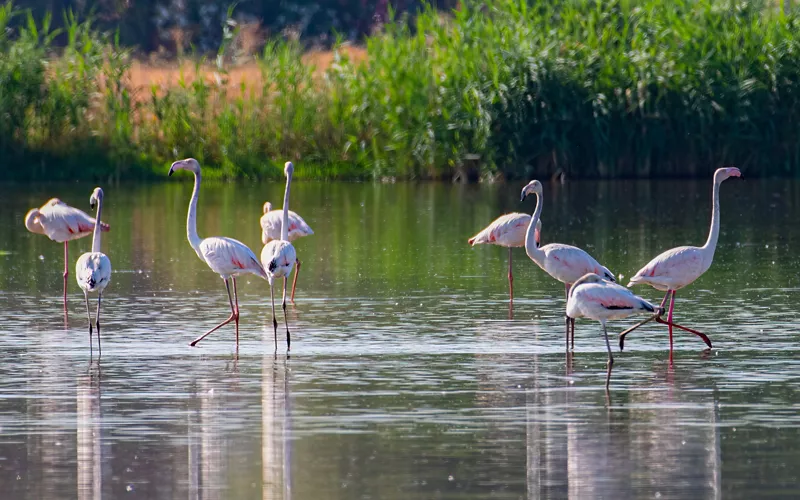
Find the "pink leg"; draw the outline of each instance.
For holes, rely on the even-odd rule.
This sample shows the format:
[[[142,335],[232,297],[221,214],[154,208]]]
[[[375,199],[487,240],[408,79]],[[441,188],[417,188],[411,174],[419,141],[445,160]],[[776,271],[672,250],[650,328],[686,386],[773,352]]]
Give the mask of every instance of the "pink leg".
[[[67,280],[69,272],[68,271],[68,242],[64,241],[64,259],[65,263],[63,277],[63,297],[65,312],[67,307]]]
[[[673,322],[672,324],[675,298],[676,291],[672,291],[668,316],[669,340],[670,347],[669,352],[669,361],[671,365],[673,362]]]
[[[234,303],[235,305],[234,312],[235,328],[236,342],[237,348],[239,343],[239,314],[238,295],[235,277],[232,277],[234,293]]]
[[[218,329],[234,320],[238,316],[234,307],[233,301],[231,295],[230,287],[228,279],[224,280],[226,287],[227,291],[231,308],[231,313],[230,317],[221,323],[199,337],[190,343],[190,346],[195,346],[199,342],[212,333]]]
[[[565,318],[566,332],[565,336],[566,350],[569,351],[570,341],[570,330],[571,320],[565,313]],[[565,282],[565,296],[568,301],[571,284]]]
[[[296,266],[294,274],[292,288],[290,301],[294,304],[294,301],[296,284],[299,272],[301,266],[301,262],[297,258],[296,261]]]
[[[513,302],[513,284],[512,261],[512,249],[513,248],[509,247],[508,273],[509,289],[510,297],[510,301]]]

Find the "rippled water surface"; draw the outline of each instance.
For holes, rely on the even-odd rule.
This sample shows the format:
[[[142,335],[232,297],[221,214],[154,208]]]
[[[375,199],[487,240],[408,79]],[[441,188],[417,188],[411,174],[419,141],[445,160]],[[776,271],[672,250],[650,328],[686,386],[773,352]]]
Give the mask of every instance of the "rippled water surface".
[[[731,179],[722,186],[722,231],[711,271],[677,295],[676,320],[708,333],[716,347],[708,353],[695,337],[677,332],[674,368],[667,366],[667,329],[651,323],[630,336],[624,352],[617,351],[610,394],[604,391],[606,352],[599,323],[578,319],[574,359],[568,364],[563,341],[564,288],[514,249],[515,293],[512,320],[507,299],[506,249],[468,246],[465,240],[506,210],[533,212],[534,201],[518,202],[522,183],[487,186],[294,183],[291,207],[305,217],[317,234],[294,242],[302,264],[295,303],[288,311],[294,341],[288,358],[282,333],[274,353],[268,284],[254,276],[240,279],[241,342],[236,355],[233,326],[224,327],[193,349],[186,344],[229,314],[223,282],[198,259],[185,239],[185,219],[191,184],[107,185],[103,218],[113,226],[102,242],[115,270],[103,300],[103,356],[90,358],[84,296],[70,275],[68,316],[62,306],[63,246],[24,229],[23,214],[54,195],[86,211],[93,184],[0,187],[0,498],[406,499],[411,498],[795,498],[800,495],[800,365],[797,312],[800,295],[800,183]],[[710,218],[710,182],[545,183],[543,241],[580,245],[616,273],[628,277],[664,248],[705,242]],[[265,199],[281,206],[282,184],[228,185],[205,184],[199,201],[199,233],[235,237],[260,254],[259,211]],[[70,245],[70,266],[92,244],[87,237]],[[658,303],[660,292],[641,286],[636,292]],[[617,333],[634,321],[609,323]]]

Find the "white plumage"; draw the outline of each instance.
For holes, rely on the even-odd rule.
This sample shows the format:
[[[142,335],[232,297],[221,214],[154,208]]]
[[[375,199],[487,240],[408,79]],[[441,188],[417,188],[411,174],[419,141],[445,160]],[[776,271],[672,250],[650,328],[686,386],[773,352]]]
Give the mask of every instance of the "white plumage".
[[[275,345],[277,350],[277,322],[274,304],[274,283],[276,279],[283,278],[283,294],[282,305],[286,327],[287,341],[287,351],[291,345],[286,308],[286,297],[287,279],[297,259],[296,252],[289,239],[289,211],[290,187],[294,168],[292,162],[286,162],[284,172],[287,180],[285,189],[282,214],[281,235],[279,240],[272,240],[266,243],[261,252],[261,262],[266,272],[270,286]]]
[[[189,344],[193,346],[210,334],[231,321],[235,321],[236,341],[237,348],[239,341],[238,327],[239,321],[238,294],[236,287],[236,276],[244,274],[252,274],[266,279],[267,275],[254,253],[243,243],[235,239],[224,237],[212,237],[201,239],[197,233],[196,220],[197,205],[201,181],[201,169],[199,163],[192,157],[172,163],[169,172],[170,177],[176,170],[188,170],[194,174],[194,186],[187,217],[187,238],[198,257],[223,279],[228,296],[231,309],[230,317]],[[229,280],[233,281],[233,298],[231,294]]]
[[[98,292],[98,301],[95,325],[97,332],[99,353],[101,353],[100,330],[100,312],[102,293],[110,282],[112,270],[110,260],[101,250],[101,228],[99,224],[95,223],[92,247],[92,251],[82,254],[76,262],[76,280],[80,288],[84,291],[89,324],[90,350],[92,343],[92,321],[89,307],[88,294]],[[91,207],[97,206],[97,221],[101,216],[104,193],[102,189],[97,186],[90,197],[90,203]]]
[[[262,243],[265,245],[274,240],[280,240],[281,236],[283,216],[283,211],[273,210],[271,203],[267,201],[263,206],[263,214],[260,220],[262,231]],[[293,211],[288,210],[288,241],[291,242],[299,238],[306,236],[313,235],[313,231],[303,218]],[[290,300],[294,303],[296,285],[301,266],[301,262],[297,259],[295,272],[292,285]]]
[[[606,388],[608,388],[613,364],[613,358],[606,328],[606,320],[621,319],[637,313],[653,313],[657,311],[653,305],[622,286],[604,280],[598,274],[590,273],[576,280],[569,292],[566,310],[567,317],[573,319],[583,317],[599,321],[602,326],[608,353]]]

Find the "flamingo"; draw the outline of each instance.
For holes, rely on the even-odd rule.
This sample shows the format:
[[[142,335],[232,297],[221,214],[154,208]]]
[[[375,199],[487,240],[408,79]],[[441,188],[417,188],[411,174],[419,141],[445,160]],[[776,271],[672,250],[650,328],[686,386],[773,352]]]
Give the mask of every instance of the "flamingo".
[[[222,278],[225,284],[231,310],[231,315],[224,321],[191,342],[189,346],[194,346],[214,331],[231,322],[235,322],[237,349],[239,341],[239,317],[238,294],[236,286],[236,276],[249,273],[267,279],[267,275],[254,253],[243,243],[235,239],[224,237],[210,237],[201,239],[197,232],[196,215],[201,179],[201,168],[198,162],[192,157],[172,163],[169,172],[169,177],[177,170],[188,170],[194,174],[194,187],[188,210],[187,221],[187,237],[190,244],[200,259]],[[229,280],[233,282],[233,297],[232,299]]]
[[[524,247],[525,241],[525,235],[531,218],[528,214],[518,213],[511,213],[500,216],[477,234],[467,241],[472,246],[485,243],[508,247],[508,273],[510,301],[513,301],[512,247]],[[540,242],[541,220],[537,221],[535,233],[535,243],[538,247]]]
[[[535,230],[533,229],[540,219],[543,204],[541,199],[543,191],[541,181],[533,180],[522,189],[521,196],[521,202],[530,194],[536,194],[537,203],[526,233],[525,247],[527,255],[543,270],[557,280],[565,284],[565,295],[568,300],[571,285],[587,273],[594,273],[612,282],[616,282],[613,273],[582,249],[573,246],[555,243],[549,244],[539,248],[535,242]],[[566,315],[566,341],[569,350],[570,336],[573,350],[574,348],[574,320]]]
[[[595,273],[588,273],[574,282],[570,290],[566,307],[566,316],[573,319],[583,317],[599,321],[602,326],[608,353],[606,389],[609,387],[611,372],[614,362],[606,327],[606,320],[621,319],[637,313],[646,312],[654,313],[656,309],[652,304],[638,296],[634,295],[630,290],[615,283],[608,282]]]
[[[89,326],[90,352],[92,344],[92,321],[90,313],[88,294],[92,292],[98,292],[98,303],[95,324],[97,332],[99,353],[101,354],[100,333],[100,325],[99,321],[102,293],[110,281],[112,269],[109,257],[101,252],[101,225],[96,222],[101,219],[101,215],[103,199],[103,190],[97,186],[90,197],[90,206],[97,209],[94,227],[92,247],[91,252],[87,252],[81,255],[76,262],[76,279],[79,286],[84,292]]]
[[[263,204],[263,214],[260,220],[260,224],[262,229],[262,244],[266,245],[270,240],[277,240],[281,238],[282,218],[282,213],[278,211],[272,211],[272,204],[268,201]],[[289,219],[289,224],[288,241],[292,242],[296,239],[305,236],[313,235],[314,232],[301,216],[295,212],[290,210],[288,215]],[[290,300],[294,302],[296,283],[299,272],[302,263],[297,259],[295,273],[294,275]]]
[[[67,296],[68,260],[68,242],[72,240],[82,238],[92,233],[96,220],[84,212],[68,205],[57,198],[52,198],[39,208],[32,209],[27,212],[24,223],[26,228],[33,233],[46,235],[52,240],[64,244],[64,271],[63,275],[64,285],[63,295],[65,309],[67,302]],[[101,221],[99,226],[103,232],[109,231],[111,226]]]
[[[741,171],[735,167],[724,167],[716,170],[713,179],[712,197],[713,201],[712,217],[710,231],[706,242],[702,247],[684,246],[668,250],[657,256],[635,274],[627,286],[631,287],[640,284],[648,284],[660,291],[666,292],[660,306],[663,309],[671,295],[667,322],[659,317],[651,318],[660,323],[668,324],[670,349],[669,360],[673,361],[673,326],[697,335],[712,349],[712,343],[705,334],[673,323],[673,313],[676,291],[692,283],[709,269],[712,263],[718,239],[720,222],[719,189],[722,182],[731,177],[741,177]],[[649,320],[647,320],[620,334],[620,347],[622,348],[625,336]]]
[[[284,196],[282,213],[281,234],[279,240],[274,239],[266,243],[261,252],[261,262],[266,270],[270,287],[272,306],[272,316],[274,329],[275,347],[277,351],[277,321],[275,313],[274,296],[274,282],[276,278],[283,278],[283,293],[282,306],[284,314],[287,338],[287,350],[290,350],[290,335],[286,307],[286,299],[287,277],[291,274],[292,268],[297,260],[296,252],[289,238],[289,210],[290,186],[294,169],[292,162],[286,162],[284,170],[287,179]]]

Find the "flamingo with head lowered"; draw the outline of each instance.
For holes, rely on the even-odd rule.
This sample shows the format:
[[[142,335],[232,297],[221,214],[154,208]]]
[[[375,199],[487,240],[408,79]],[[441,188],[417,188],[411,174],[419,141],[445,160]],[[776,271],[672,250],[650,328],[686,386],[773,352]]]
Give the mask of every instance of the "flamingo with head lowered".
[[[673,313],[676,291],[692,283],[709,269],[712,263],[719,235],[720,219],[719,189],[722,182],[731,177],[741,177],[741,171],[735,167],[724,167],[716,170],[713,179],[712,197],[713,201],[712,217],[710,231],[706,242],[702,247],[684,246],[668,250],[659,255],[638,271],[628,284],[628,288],[638,284],[648,284],[660,291],[666,292],[660,307],[665,308],[667,299],[671,297],[667,322],[659,317],[654,317],[631,328],[620,334],[620,348],[623,348],[625,336],[646,322],[652,320],[668,325],[670,349],[669,360],[673,361],[673,326],[697,335],[711,348],[711,342],[705,334],[673,323]]]
[[[290,334],[286,309],[286,298],[287,280],[297,259],[296,252],[289,239],[289,208],[290,188],[294,167],[292,162],[286,162],[284,172],[287,180],[285,189],[282,214],[281,235],[279,240],[270,240],[263,248],[261,254],[261,262],[266,272],[270,287],[272,307],[272,315],[274,330],[275,347],[277,351],[277,321],[275,313],[274,296],[274,281],[279,278],[283,278],[283,294],[282,305],[286,328],[287,350],[290,350]]]
[[[222,278],[225,284],[231,310],[230,317],[194,340],[189,345],[194,346],[210,334],[231,321],[235,321],[236,339],[237,348],[239,341],[239,316],[238,295],[236,287],[236,276],[249,273],[267,279],[267,274],[254,253],[243,243],[235,239],[224,237],[210,237],[201,239],[198,235],[196,222],[198,201],[201,179],[201,169],[199,163],[192,157],[172,163],[169,172],[170,177],[176,170],[188,170],[194,174],[194,187],[188,210],[187,221],[187,237],[197,256]],[[230,282],[233,281],[233,298],[231,297]]]
[[[64,271],[63,275],[64,285],[63,295],[65,309],[67,302],[68,254],[68,242],[72,240],[82,238],[93,233],[96,220],[84,212],[68,205],[57,198],[52,198],[39,208],[32,209],[26,214],[24,222],[26,228],[33,233],[46,235],[52,240],[64,244]],[[106,232],[110,230],[109,225],[101,221],[99,225],[101,231]]]
[[[521,196],[521,202],[530,194],[536,195],[537,203],[526,233],[525,247],[527,255],[542,269],[555,279],[565,284],[565,294],[568,300],[571,285],[587,273],[594,273],[611,282],[616,282],[613,273],[582,249],[568,245],[554,243],[538,247],[535,240],[535,228],[540,218],[543,204],[541,199],[543,191],[541,181],[533,180],[522,189]],[[566,338],[568,349],[571,336],[573,350],[574,348],[574,318],[566,317]]]
[[[633,294],[630,290],[617,284],[606,281],[595,273],[588,273],[574,282],[569,292],[566,310],[567,317],[572,318],[586,317],[601,322],[608,352],[606,390],[609,386],[611,373],[614,361],[606,328],[606,321],[625,318],[633,314],[645,312],[652,313],[657,310],[651,303]]]
[[[76,263],[76,279],[79,286],[84,292],[89,323],[90,353],[92,342],[92,321],[90,313],[88,296],[89,292],[98,292],[98,302],[95,323],[98,339],[98,349],[101,355],[100,332],[100,312],[102,293],[110,281],[112,270],[110,260],[107,255],[101,252],[101,225],[95,222],[91,252],[87,252],[81,255]],[[103,190],[97,186],[90,197],[90,204],[91,208],[97,207],[97,216],[95,220],[100,220],[103,200]]]
[[[492,244],[505,247],[508,247],[508,276],[510,301],[513,301],[512,249],[515,247],[524,247],[525,243],[525,235],[531,219],[530,215],[521,213],[511,213],[500,216],[477,234],[467,241],[472,246],[483,244]],[[540,241],[541,221],[537,221],[535,233],[535,243],[538,247]]]
[[[269,241],[281,239],[283,215],[282,210],[277,210],[273,211],[271,203],[268,201],[263,204],[263,214],[260,220],[260,224],[262,229],[262,244],[266,245]],[[287,241],[291,242],[301,237],[313,235],[314,231],[310,227],[303,218],[293,211],[289,210],[288,215],[289,225]],[[301,265],[301,261],[297,260],[296,267],[293,280],[290,300],[294,303],[295,290],[297,280]]]

